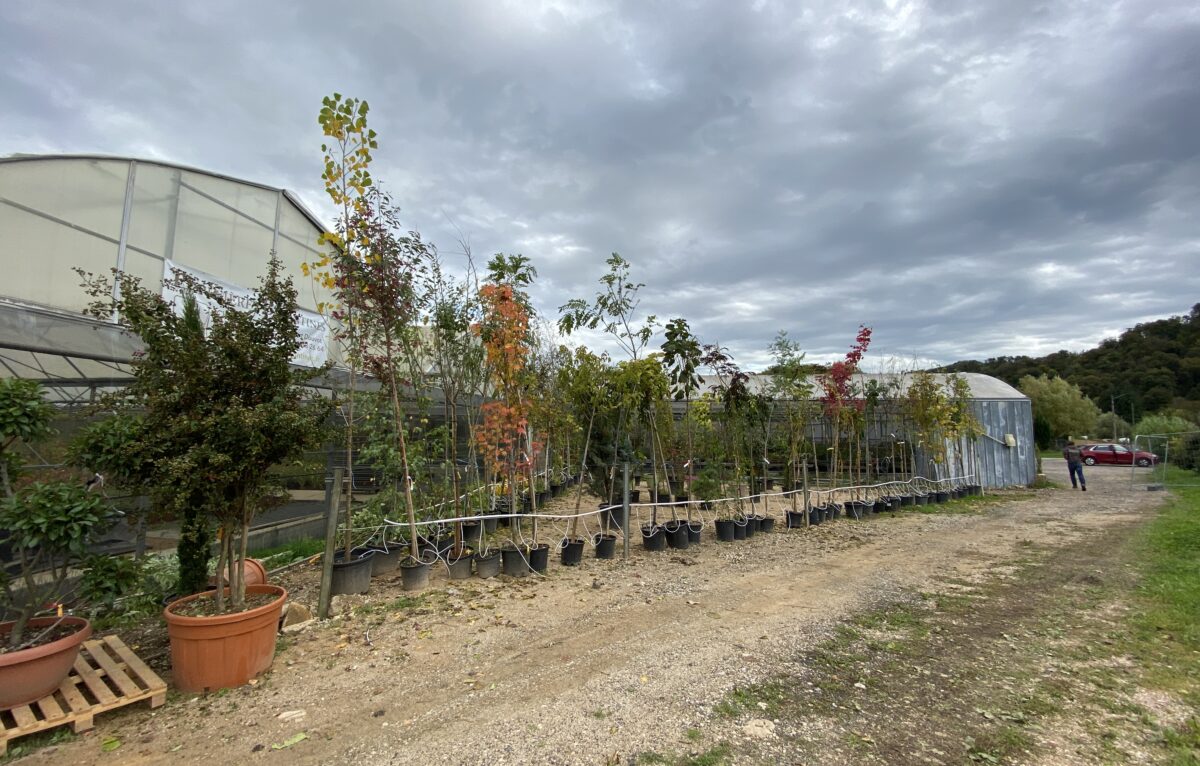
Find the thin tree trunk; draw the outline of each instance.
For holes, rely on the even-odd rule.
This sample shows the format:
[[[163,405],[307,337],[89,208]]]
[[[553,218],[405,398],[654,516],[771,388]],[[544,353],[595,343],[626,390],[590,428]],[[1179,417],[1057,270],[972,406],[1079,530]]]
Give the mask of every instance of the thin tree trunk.
[[[228,560],[229,544],[229,535],[227,529],[221,528],[219,532],[221,540],[219,557],[216,569],[216,586],[215,599],[216,609],[219,613],[224,611],[225,604],[224,591],[224,585],[226,577],[226,568]]]
[[[581,503],[584,490],[584,483],[581,476],[586,472],[586,465],[590,443],[591,434],[596,410],[593,408],[589,416],[589,421],[583,448],[581,463],[581,473],[578,485],[577,496],[575,506],[575,514],[572,518],[570,528],[570,535],[574,540],[577,536],[578,522],[578,515],[581,507]]]

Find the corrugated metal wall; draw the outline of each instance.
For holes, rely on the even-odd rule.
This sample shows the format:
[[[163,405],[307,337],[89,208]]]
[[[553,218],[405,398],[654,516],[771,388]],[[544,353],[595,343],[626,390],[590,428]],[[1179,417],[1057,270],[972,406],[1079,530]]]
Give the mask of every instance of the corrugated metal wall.
[[[974,415],[983,427],[985,435],[979,439],[976,446],[977,466],[983,485],[989,487],[1002,487],[1032,484],[1036,477],[1037,467],[1037,457],[1034,439],[1031,403],[1028,399],[1006,399],[1002,400],[973,400],[972,405]],[[1014,435],[1017,446],[1009,447],[1004,444],[1006,434]]]
[[[930,478],[943,478],[965,474],[977,474],[979,483],[986,487],[1028,486],[1036,477],[1037,459],[1033,433],[1031,402],[1025,399],[972,400],[972,411],[982,427],[984,435],[976,440],[973,456],[971,445],[965,437],[957,445],[948,441],[944,462],[940,465],[934,465],[929,454],[917,449],[917,472]],[[1005,437],[1010,434],[1014,437],[1016,444],[1012,447],[1007,446]],[[959,454],[964,455],[963,468],[959,468]]]

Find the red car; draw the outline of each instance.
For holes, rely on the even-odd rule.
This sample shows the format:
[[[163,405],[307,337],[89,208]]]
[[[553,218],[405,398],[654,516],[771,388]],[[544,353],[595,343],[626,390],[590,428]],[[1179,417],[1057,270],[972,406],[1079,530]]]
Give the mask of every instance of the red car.
[[[1157,463],[1158,457],[1150,452],[1140,451],[1133,451],[1121,444],[1099,444],[1081,447],[1081,458],[1086,465],[1109,464],[1131,465],[1135,463],[1139,466],[1149,466]]]

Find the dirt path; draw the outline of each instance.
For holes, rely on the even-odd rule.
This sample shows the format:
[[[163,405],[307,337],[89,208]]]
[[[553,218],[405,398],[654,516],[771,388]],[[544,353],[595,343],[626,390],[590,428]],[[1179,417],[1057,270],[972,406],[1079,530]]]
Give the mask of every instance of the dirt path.
[[[96,733],[35,753],[27,762],[56,764],[193,762],[531,764],[627,763],[643,752],[687,751],[726,737],[712,711],[732,688],[767,681],[779,672],[798,672],[803,651],[829,635],[837,622],[890,600],[905,589],[930,590],[951,579],[981,577],[1011,565],[1026,546],[1064,546],[1137,521],[1161,499],[1157,494],[1131,491],[1124,470],[1092,468],[1088,493],[1065,490],[1017,491],[978,514],[907,514],[764,535],[733,545],[716,544],[706,528],[704,544],[683,553],[634,554],[628,564],[588,560],[576,571],[553,566],[545,580],[441,582],[416,604],[402,598],[397,585],[374,585],[370,597],[336,621],[297,636],[278,654],[272,673],[255,686],[200,698],[175,695],[158,711],[134,710],[99,719]],[[286,584],[298,600],[314,601],[313,570],[291,575]],[[1062,480],[1066,469],[1047,459],[1046,472]],[[102,753],[101,740],[116,737],[122,745]],[[306,738],[282,750],[273,749],[301,732]]]

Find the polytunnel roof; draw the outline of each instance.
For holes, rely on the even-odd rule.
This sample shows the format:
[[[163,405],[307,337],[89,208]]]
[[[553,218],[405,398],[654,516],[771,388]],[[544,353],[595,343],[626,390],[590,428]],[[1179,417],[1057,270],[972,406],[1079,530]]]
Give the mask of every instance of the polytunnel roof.
[[[958,376],[966,381],[970,389],[972,399],[981,400],[1023,400],[1028,398],[1016,388],[994,377],[980,373],[957,373]],[[898,393],[902,394],[906,391],[912,378],[911,373],[860,373],[855,375],[855,381],[862,383],[873,380],[885,385],[894,383],[898,385]],[[772,377],[764,373],[750,373],[749,388],[756,393],[768,393]],[[712,391],[718,386],[717,376],[701,373],[704,380],[702,391]],[[935,379],[945,386],[949,375],[945,373],[931,373]],[[820,393],[817,379],[820,375],[814,375],[811,381],[815,387],[814,397],[818,397]]]
[[[118,326],[57,306],[47,305],[20,293],[0,296],[0,377],[17,377],[37,380],[45,387],[51,400],[63,404],[87,403],[97,393],[126,385],[131,377],[129,362],[141,346],[139,340]],[[216,179],[278,195],[314,228],[314,236],[329,229],[292,191],[191,166],[162,160],[96,153],[70,154],[16,154],[0,157],[0,170],[19,164],[90,161],[154,166]],[[31,208],[25,199],[0,196],[0,203],[109,243],[115,248],[118,240],[72,221]],[[335,387],[344,383],[345,371],[334,369],[317,385]],[[130,243],[130,251],[146,252]],[[280,237],[279,222],[276,216],[275,231]],[[28,252],[18,256],[28,258]]]
[[[316,227],[322,231],[330,230],[303,202],[297,194],[290,190],[213,171],[184,164],[158,159],[150,159],[139,157],[98,153],[60,154],[37,154],[13,153],[0,158],[0,163],[29,161],[84,160],[131,162],[187,171],[273,192],[281,193]]]

